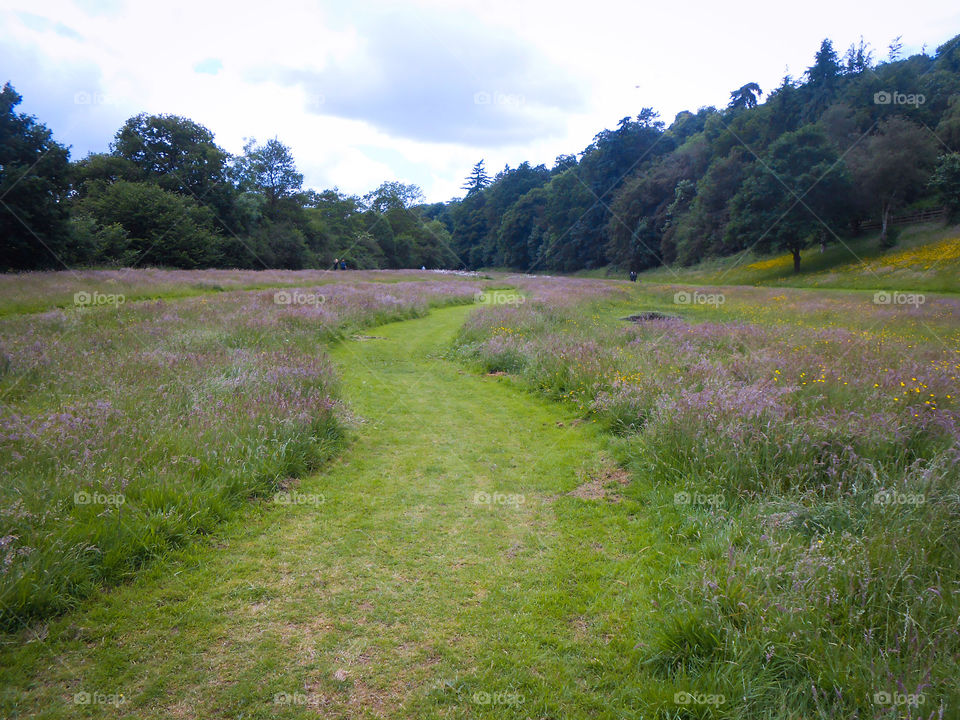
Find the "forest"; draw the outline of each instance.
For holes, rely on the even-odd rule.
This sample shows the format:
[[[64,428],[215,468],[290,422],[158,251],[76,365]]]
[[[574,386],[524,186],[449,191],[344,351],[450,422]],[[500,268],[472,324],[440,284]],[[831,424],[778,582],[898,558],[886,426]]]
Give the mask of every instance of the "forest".
[[[791,253],[798,271],[804,250],[856,235],[865,221],[879,223],[881,247],[892,247],[898,238],[889,218],[907,210],[944,208],[955,217],[960,210],[960,39],[959,35],[936,49],[904,58],[899,40],[892,41],[883,59],[863,40],[840,52],[825,38],[802,77],[784,77],[778,87],[766,91],[751,81],[731,92],[728,106],[680,112],[669,126],[648,106],[598,133],[582,152],[558,157],[552,167],[524,162],[491,175],[481,159],[465,178],[464,197],[428,204],[418,186],[389,180],[362,197],[331,190],[306,189],[290,148],[279,139],[250,140],[237,157],[220,148],[209,128],[181,116],[140,114],[125,121],[106,151],[75,160],[40,119],[17,111],[22,98],[8,81],[0,96],[0,271],[91,267],[158,266],[176,268],[324,268],[343,258],[349,268],[509,268],[527,272],[568,272],[605,267],[640,270],[665,264],[684,265],[746,251]]]

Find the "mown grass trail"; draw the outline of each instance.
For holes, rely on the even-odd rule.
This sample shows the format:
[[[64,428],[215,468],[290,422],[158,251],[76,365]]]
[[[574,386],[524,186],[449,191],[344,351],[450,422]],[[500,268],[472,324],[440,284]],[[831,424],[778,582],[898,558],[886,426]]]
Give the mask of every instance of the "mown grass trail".
[[[456,307],[369,331],[373,338],[341,344],[332,353],[342,373],[343,395],[359,418],[354,443],[336,463],[291,490],[292,504],[258,504],[211,539],[159,563],[133,583],[88,602],[82,610],[34,630],[26,644],[12,644],[0,652],[0,715],[7,717],[267,718],[284,717],[649,717],[651,696],[671,698],[674,690],[640,671],[636,647],[655,601],[647,592],[668,564],[651,516],[605,455],[600,429],[573,421],[570,411],[521,391],[508,378],[477,375],[442,357],[470,308]]]

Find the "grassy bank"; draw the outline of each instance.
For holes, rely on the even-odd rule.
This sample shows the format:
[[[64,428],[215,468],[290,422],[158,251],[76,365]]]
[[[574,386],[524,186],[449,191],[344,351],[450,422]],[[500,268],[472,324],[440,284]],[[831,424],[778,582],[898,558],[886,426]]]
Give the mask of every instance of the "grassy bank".
[[[702,285],[744,285],[940,292],[957,293],[960,289],[960,227],[935,224],[902,227],[896,247],[881,250],[877,233],[830,243],[824,252],[813,246],[802,253],[801,272],[794,275],[792,256],[788,254],[757,256],[749,253],[707,261],[692,267],[658,268],[641,273],[640,282],[688,283]]]

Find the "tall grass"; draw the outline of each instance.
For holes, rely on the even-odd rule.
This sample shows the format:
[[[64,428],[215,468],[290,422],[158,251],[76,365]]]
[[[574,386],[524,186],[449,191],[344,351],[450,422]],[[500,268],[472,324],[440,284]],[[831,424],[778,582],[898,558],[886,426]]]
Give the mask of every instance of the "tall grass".
[[[270,495],[321,464],[339,449],[344,435],[335,373],[324,353],[324,344],[365,326],[421,315],[433,304],[472,302],[480,286],[466,282],[399,282],[391,285],[364,283],[306,288],[285,296],[269,292],[234,292],[177,301],[152,301],[4,318],[0,323],[0,625],[12,631],[28,620],[64,611],[97,588],[124,579],[154,557],[200,533],[210,532],[248,497]]]
[[[174,299],[229,291],[289,287],[309,287],[339,283],[379,282],[386,283],[434,280],[476,282],[479,274],[438,270],[352,270],[347,272],[327,270],[230,270],[226,269],[182,270],[155,268],[117,268],[13,273],[0,273],[0,316],[60,308],[69,309],[76,306],[75,297],[78,293],[97,291],[105,294],[122,295],[126,302],[147,299]]]
[[[721,704],[667,703],[651,698],[663,717],[812,718],[940,718],[956,716],[960,698],[956,669],[960,648],[960,473],[960,347],[956,342],[956,301],[929,298],[923,307],[891,309],[865,295],[845,297],[846,314],[835,314],[830,326],[810,327],[810,315],[822,311],[822,297],[780,305],[775,323],[761,313],[715,312],[707,322],[702,312],[616,324],[603,300],[571,286],[565,293],[533,294],[524,306],[477,309],[461,332],[453,354],[485,368],[513,373],[534,390],[570,404],[606,425],[621,456],[637,472],[637,493],[679,545],[696,547],[695,560],[679,567],[661,585],[659,620],[637,644],[644,648],[642,666],[674,687],[728,700]],[[728,308],[738,307],[738,294],[775,296],[775,291],[725,289]],[[940,331],[927,341],[904,330],[907,321]]]

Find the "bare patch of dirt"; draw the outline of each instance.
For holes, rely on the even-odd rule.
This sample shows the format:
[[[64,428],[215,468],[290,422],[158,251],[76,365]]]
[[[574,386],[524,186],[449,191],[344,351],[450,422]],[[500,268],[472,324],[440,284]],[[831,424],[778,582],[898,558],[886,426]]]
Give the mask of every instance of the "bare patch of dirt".
[[[631,481],[630,475],[624,469],[613,467],[605,467],[588,474],[584,482],[575,489],[567,493],[566,495],[586,500],[606,500],[613,503],[619,503],[623,498],[617,491],[617,486],[625,486]]]
[[[656,311],[645,311],[622,318],[625,321],[637,323],[648,322],[662,320],[668,320],[679,319],[679,317],[675,315],[667,314]]]
[[[577,616],[570,619],[569,622],[572,627],[574,636],[578,641],[583,642],[590,638],[591,634],[590,629],[590,625],[584,616]]]
[[[300,483],[299,478],[289,477],[283,479],[277,483],[278,489],[281,491],[287,491],[299,487]]]

